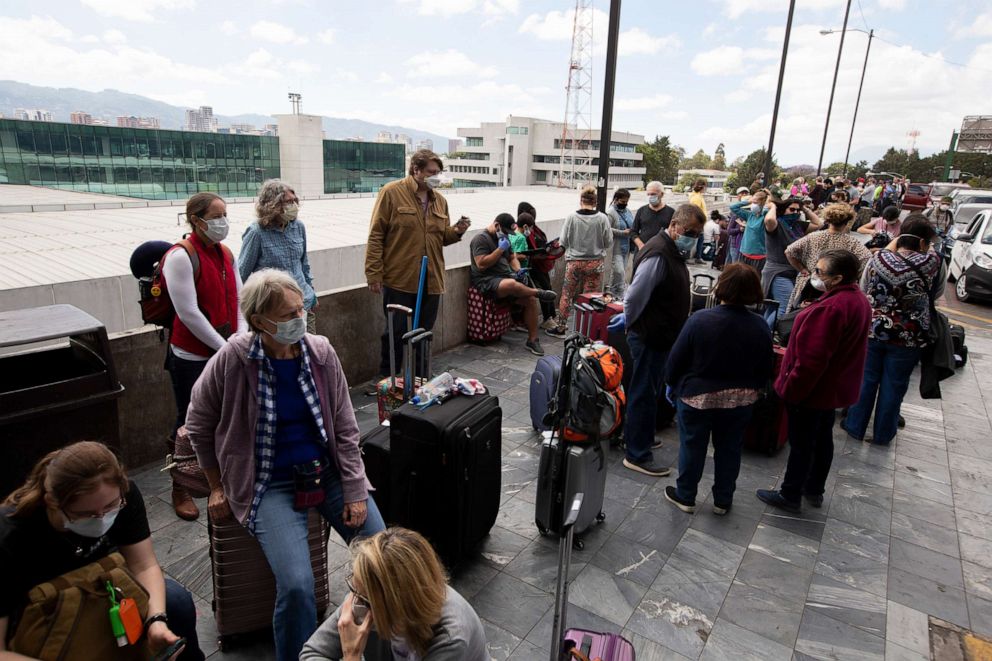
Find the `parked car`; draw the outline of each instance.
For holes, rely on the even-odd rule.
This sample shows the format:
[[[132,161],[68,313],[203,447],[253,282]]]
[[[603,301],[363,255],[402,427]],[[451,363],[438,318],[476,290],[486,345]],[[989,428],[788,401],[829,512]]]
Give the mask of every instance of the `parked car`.
[[[962,231],[956,228],[952,231],[955,241],[951,254],[949,269],[949,281],[955,283],[955,292],[958,299],[963,302],[973,298],[988,299],[992,298],[992,207],[977,213]]]
[[[927,184],[915,183],[911,182],[906,189],[902,201],[902,209],[913,211],[925,209],[930,204],[931,186]]]
[[[930,198],[932,206],[937,206],[940,202],[941,198],[948,196],[955,190],[960,189],[967,189],[971,187],[965,183],[941,182],[930,182]]]

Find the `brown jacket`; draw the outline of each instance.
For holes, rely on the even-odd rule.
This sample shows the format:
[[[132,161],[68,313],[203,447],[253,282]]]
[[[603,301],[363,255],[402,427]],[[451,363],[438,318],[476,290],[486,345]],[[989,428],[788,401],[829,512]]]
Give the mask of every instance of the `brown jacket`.
[[[379,191],[371,218],[366,252],[365,271],[368,284],[381,283],[389,288],[409,293],[417,293],[421,261],[424,255],[428,256],[427,294],[441,294],[444,290],[444,264],[443,247],[461,240],[462,236],[451,226],[446,199],[434,191],[428,191],[429,201],[426,220],[423,211],[423,207],[417,195],[417,184],[411,175],[401,180],[390,182]]]

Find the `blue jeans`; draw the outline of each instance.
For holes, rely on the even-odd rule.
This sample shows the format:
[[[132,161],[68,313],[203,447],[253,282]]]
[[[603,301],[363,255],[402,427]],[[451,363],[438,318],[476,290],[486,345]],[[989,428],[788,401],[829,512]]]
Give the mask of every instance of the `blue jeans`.
[[[732,504],[741,462],[741,453],[745,427],[751,416],[753,406],[749,405],[727,409],[696,409],[679,400],[676,403],[678,424],[680,432],[679,473],[676,483],[676,492],[679,499],[690,502],[695,502],[697,487],[703,473],[707,450],[711,436],[714,448],[714,484],[712,490],[715,504],[722,506]]]
[[[627,257],[627,253],[614,253],[612,260],[612,271],[608,290],[616,299],[622,299],[626,288],[625,277],[625,273]]]
[[[186,642],[183,653],[178,657],[178,661],[202,661],[206,657],[199,647],[196,629],[196,609],[190,592],[179,583],[170,577],[165,577],[166,597],[166,611],[169,629],[179,637],[185,638]]]
[[[314,588],[315,584],[307,540],[308,532],[308,512],[293,510],[294,490],[293,482],[272,482],[263,497],[257,511],[255,533],[275,577],[277,591],[273,622],[277,661],[296,661],[305,643],[318,626]],[[316,508],[346,542],[359,535],[369,536],[386,528],[372,497],[367,499],[368,514],[364,525],[357,530],[345,526],[342,519],[344,503],[340,478],[335,475],[328,480],[326,500]]]
[[[633,361],[633,370],[631,376],[626,410],[627,416],[624,435],[627,459],[635,463],[642,463],[653,459],[651,448],[654,438],[658,398],[662,391],[665,365],[668,352],[654,349],[646,345],[642,338],[635,331],[629,331],[627,337],[628,343]]]
[[[850,435],[858,439],[864,438],[869,420],[874,408],[873,440],[875,444],[888,445],[897,433],[899,415],[902,401],[908,389],[911,376],[920,358],[921,349],[899,346],[871,338],[868,344],[867,357],[859,401],[849,410],[843,427]]]
[[[779,316],[783,315],[786,311],[788,303],[795,286],[795,279],[784,276],[775,276],[771,281],[769,289],[770,298],[778,302],[779,306],[777,312],[771,311],[766,311],[765,316],[765,320],[774,331],[774,323]]]

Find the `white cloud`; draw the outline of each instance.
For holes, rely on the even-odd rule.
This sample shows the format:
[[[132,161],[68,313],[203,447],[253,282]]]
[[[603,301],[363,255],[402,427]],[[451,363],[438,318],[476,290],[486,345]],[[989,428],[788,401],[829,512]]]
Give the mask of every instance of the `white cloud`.
[[[420,53],[408,59],[405,64],[408,77],[415,78],[439,78],[465,76],[490,77],[497,75],[497,70],[491,66],[484,66],[475,62],[462,52],[452,49],[441,52],[430,52]]]
[[[973,17],[968,24],[957,31],[956,36],[963,37],[988,37],[992,36],[992,12],[988,12],[983,14]]]
[[[265,67],[271,64],[274,60],[274,56],[270,52],[263,48],[259,48],[251,53],[245,60],[245,64],[251,67]]]
[[[228,36],[232,36],[238,34],[240,30],[236,23],[230,20],[224,20],[221,25],[221,30],[224,35]]]
[[[463,14],[473,11],[478,5],[478,0],[399,0],[400,4],[417,4],[417,13],[424,16],[437,16],[448,17],[456,15]]]
[[[534,14],[528,15],[518,29],[518,33],[530,33],[542,40],[572,40],[574,21],[574,10],[567,10],[563,11],[553,10],[544,15]],[[593,9],[593,25],[608,25],[609,17],[603,10]]]
[[[658,94],[649,97],[629,98],[618,98],[615,102],[615,107],[618,110],[631,111],[637,111],[650,110],[662,108],[670,104],[672,100],[672,96],[665,94]]]
[[[704,37],[710,37],[716,35],[718,32],[723,30],[725,26],[718,23],[709,23],[704,29],[702,33]]]
[[[126,35],[118,29],[110,29],[103,32],[103,41],[108,44],[121,44],[126,43],[127,39]]]
[[[757,13],[769,13],[776,12],[784,14],[787,9],[787,2],[770,2],[766,0],[723,0],[723,13],[727,18],[736,19],[748,14]],[[818,0],[812,3],[804,3],[803,9],[809,11],[818,11],[831,10],[845,5],[846,0]]]
[[[99,43],[102,41],[98,36],[91,34],[82,37],[77,40],[81,43],[88,44],[94,44]]]
[[[388,85],[394,83],[394,78],[389,73],[385,72],[380,72],[376,78],[374,82],[381,85]]]
[[[333,75],[334,80],[349,82],[356,82],[361,79],[358,74],[352,71],[341,68],[337,68]]]
[[[320,69],[319,67],[306,60],[295,59],[288,62],[285,65],[287,69],[299,75],[307,75],[317,73]]]
[[[82,4],[102,15],[112,17],[141,22],[150,22],[154,20],[154,13],[159,10],[169,10],[192,9],[195,5],[195,0],[81,0]]]
[[[493,16],[501,16],[507,14],[518,14],[520,6],[520,0],[485,0],[483,4],[483,12],[488,15]]]
[[[683,120],[689,118],[689,112],[682,110],[673,110],[671,111],[664,111],[654,115],[655,118],[665,120]]]
[[[878,4],[882,9],[891,10],[902,10],[905,8],[906,2],[905,0],[878,0]]]
[[[300,35],[291,27],[271,21],[265,20],[261,20],[254,23],[250,29],[250,35],[256,39],[276,44],[292,44],[301,45],[308,43],[308,38]]]
[[[335,30],[328,28],[317,33],[316,37],[321,43],[326,44],[332,44],[334,40],[335,36]]]
[[[778,57],[778,53],[773,49],[751,48],[745,49],[735,46],[720,46],[711,50],[699,53],[691,60],[690,66],[695,73],[704,76],[729,75],[740,75],[742,68],[750,62],[774,59]]]
[[[662,48],[669,49],[677,48],[682,44],[676,36],[662,37],[655,37],[638,28],[634,28],[620,33],[618,44],[618,56],[642,54],[657,54]]]

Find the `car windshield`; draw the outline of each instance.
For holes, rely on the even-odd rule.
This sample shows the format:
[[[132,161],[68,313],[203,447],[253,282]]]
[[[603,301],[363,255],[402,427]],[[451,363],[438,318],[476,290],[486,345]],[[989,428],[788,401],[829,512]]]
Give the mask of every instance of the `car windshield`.
[[[945,185],[937,184],[932,187],[931,194],[932,196],[941,197],[948,196],[954,191],[959,189],[961,187],[950,185]]]
[[[992,195],[988,195],[978,196],[974,195],[964,196],[959,195],[956,199],[960,205],[969,204],[992,204]]]
[[[908,189],[908,192],[919,195],[926,195],[926,187],[922,185],[917,185],[911,184]]]

